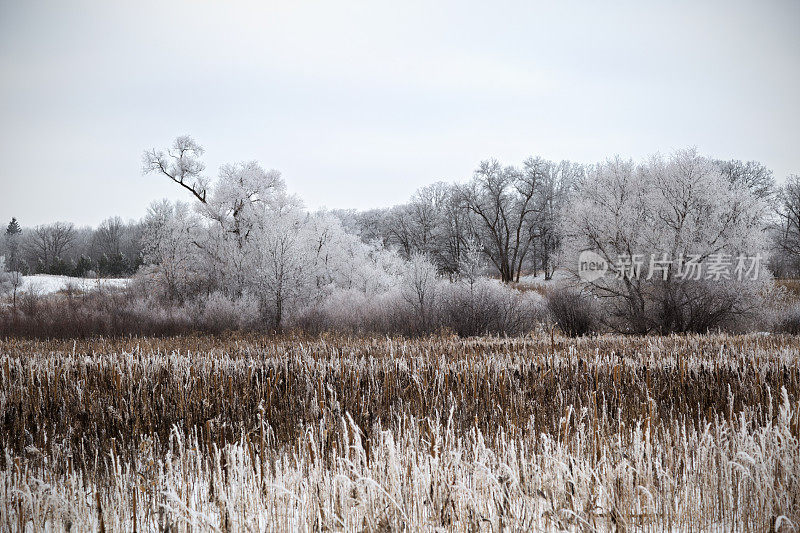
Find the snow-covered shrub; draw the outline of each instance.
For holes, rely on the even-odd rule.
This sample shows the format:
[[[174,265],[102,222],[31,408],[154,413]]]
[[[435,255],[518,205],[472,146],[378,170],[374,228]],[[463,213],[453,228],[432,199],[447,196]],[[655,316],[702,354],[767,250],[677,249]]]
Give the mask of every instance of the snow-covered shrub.
[[[444,284],[441,289],[438,308],[439,322],[442,326],[461,336],[472,336],[486,334],[502,334],[515,335],[527,333],[532,330],[544,319],[542,298],[536,292],[523,292],[493,280],[483,279],[467,280]]]
[[[785,333],[795,335],[800,335],[800,303],[796,303],[793,305],[789,306],[781,311],[775,318],[773,326],[773,330],[778,333]]]
[[[257,329],[261,323],[261,318],[258,299],[246,294],[234,299],[227,297],[223,293],[216,292],[203,300],[203,304],[199,314],[198,321],[203,329],[208,331],[243,330]]]
[[[312,333],[324,331],[332,331],[346,333],[410,333],[404,321],[399,319],[404,315],[405,307],[398,290],[392,290],[370,295],[355,289],[342,289],[334,291],[323,300],[300,311],[290,322],[293,327]]]
[[[408,321],[412,323],[412,328],[421,334],[435,329],[435,308],[439,290],[440,280],[435,265],[422,254],[413,254],[404,268],[400,286],[400,292],[408,314]]]
[[[572,337],[586,335],[596,331],[600,324],[597,305],[592,297],[586,295],[571,287],[556,287],[546,292],[547,308],[550,319],[566,334]]]
[[[351,333],[372,333],[422,335],[448,330],[461,336],[472,336],[484,334],[498,334],[517,335],[529,332],[545,319],[542,298],[536,293],[519,291],[495,280],[477,280],[471,283],[465,281],[451,282],[439,278],[434,282],[419,280],[420,271],[406,279],[406,289],[393,289],[369,296],[358,290],[337,290],[317,304],[306,308],[291,321],[292,326],[308,332],[331,331]],[[419,299],[410,298],[415,294]],[[419,283],[409,283],[414,279]]]

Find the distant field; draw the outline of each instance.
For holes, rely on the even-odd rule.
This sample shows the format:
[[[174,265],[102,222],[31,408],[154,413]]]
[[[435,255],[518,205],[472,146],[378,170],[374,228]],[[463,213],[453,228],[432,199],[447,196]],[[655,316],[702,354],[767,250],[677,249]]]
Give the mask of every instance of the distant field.
[[[33,292],[44,295],[63,291],[71,287],[82,292],[86,292],[100,288],[121,288],[127,286],[129,279],[125,278],[115,279],[79,278],[64,276],[60,276],[45,274],[23,276],[23,283],[19,290],[21,292]]]
[[[603,337],[579,339],[403,339],[216,337],[45,342],[15,341],[0,343],[0,424],[4,454],[0,460],[0,521],[6,530],[177,530],[260,531],[321,530],[352,531],[701,530],[790,531],[800,526],[800,340],[794,336],[708,336],[676,337]]]

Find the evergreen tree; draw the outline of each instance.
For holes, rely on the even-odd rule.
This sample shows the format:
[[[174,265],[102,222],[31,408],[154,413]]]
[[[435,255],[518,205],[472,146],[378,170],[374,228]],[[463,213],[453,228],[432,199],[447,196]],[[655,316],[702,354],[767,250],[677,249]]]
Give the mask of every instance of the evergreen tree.
[[[110,275],[110,268],[111,262],[108,256],[104,253],[98,261],[98,272],[102,278]]]
[[[127,271],[127,261],[122,253],[117,253],[112,255],[108,262],[108,275],[112,277],[119,277],[125,275]]]
[[[87,273],[92,269],[93,265],[92,260],[87,256],[82,254],[79,259],[73,271],[73,275],[76,277],[85,277]]]
[[[12,218],[6,229],[6,236],[12,236],[20,234],[22,230],[16,218],[12,216]]]
[[[49,269],[51,274],[56,275],[67,276],[71,274],[72,270],[71,265],[66,261],[60,257],[56,257]]]
[[[137,254],[134,259],[127,261],[128,267],[126,274],[131,275],[135,274],[138,270],[143,264],[143,259],[142,254]]]
[[[20,271],[19,256],[20,239],[22,230],[16,218],[13,216],[7,227],[5,234],[5,246],[7,257],[7,268],[12,271]]]

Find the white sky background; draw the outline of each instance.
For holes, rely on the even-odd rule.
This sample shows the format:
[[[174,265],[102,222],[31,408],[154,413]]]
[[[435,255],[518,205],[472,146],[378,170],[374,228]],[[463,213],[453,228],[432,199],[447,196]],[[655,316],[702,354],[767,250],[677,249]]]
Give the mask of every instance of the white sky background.
[[[417,188],[437,180],[465,180],[482,158],[494,157],[513,165],[530,155],[589,163],[617,154],[635,159],[692,145],[711,157],[759,160],[774,170],[778,179],[800,171],[800,1],[631,2],[553,2],[553,6],[528,2],[130,2],[54,2],[0,0],[0,224],[15,216],[26,226],[61,220],[94,225],[110,215],[139,219],[153,199],[190,197],[168,181],[140,174],[142,150],[167,146],[175,136],[189,132],[206,148],[207,171],[214,177],[221,163],[255,159],[282,172],[291,191],[299,194],[310,208],[367,208],[404,202]]]

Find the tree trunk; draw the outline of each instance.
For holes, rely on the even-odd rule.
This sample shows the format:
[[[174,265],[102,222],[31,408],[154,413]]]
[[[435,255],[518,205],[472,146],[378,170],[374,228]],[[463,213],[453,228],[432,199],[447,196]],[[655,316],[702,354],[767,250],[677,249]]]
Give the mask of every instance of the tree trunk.
[[[276,310],[274,320],[274,328],[276,333],[280,333],[282,328],[282,309],[283,305],[282,298],[279,296],[276,300]]]

